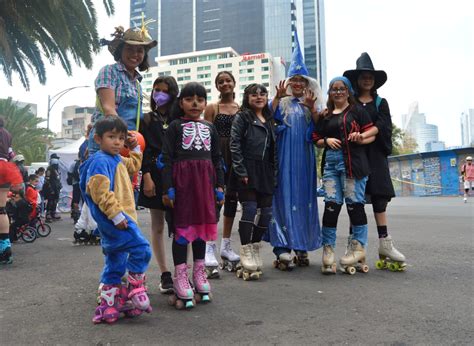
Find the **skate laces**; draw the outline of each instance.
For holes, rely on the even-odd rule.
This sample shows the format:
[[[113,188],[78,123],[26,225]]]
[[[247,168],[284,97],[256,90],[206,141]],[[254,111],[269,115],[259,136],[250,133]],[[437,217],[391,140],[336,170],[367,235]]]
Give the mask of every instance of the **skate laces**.
[[[179,286],[180,290],[187,290],[191,289],[188,276],[187,269],[187,265],[185,270],[179,270],[176,274],[177,278],[176,282]]]

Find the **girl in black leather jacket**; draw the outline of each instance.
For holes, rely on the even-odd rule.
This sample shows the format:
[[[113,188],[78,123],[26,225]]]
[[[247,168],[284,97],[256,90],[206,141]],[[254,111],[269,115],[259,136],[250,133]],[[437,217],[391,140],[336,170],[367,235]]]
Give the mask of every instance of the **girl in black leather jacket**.
[[[272,201],[275,185],[277,168],[274,127],[272,113],[268,105],[268,93],[266,88],[259,84],[251,84],[245,90],[242,105],[242,109],[235,117],[231,132],[230,149],[232,156],[232,165],[229,186],[233,191],[237,191],[239,200],[242,205],[242,217],[239,223],[239,232],[241,243],[240,253],[242,268],[240,272],[245,279],[257,279],[261,272],[262,263],[259,254],[260,242],[267,229],[272,216]],[[260,213],[258,224],[254,224],[255,216],[259,207]]]

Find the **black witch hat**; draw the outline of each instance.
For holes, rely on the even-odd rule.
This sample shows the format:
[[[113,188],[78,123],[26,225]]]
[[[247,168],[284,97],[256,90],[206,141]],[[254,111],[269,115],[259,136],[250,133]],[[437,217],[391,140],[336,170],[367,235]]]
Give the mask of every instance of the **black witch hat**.
[[[344,72],[343,76],[348,78],[354,86],[357,86],[357,81],[360,74],[364,72],[369,72],[373,74],[375,81],[374,88],[377,89],[381,87],[387,80],[387,75],[385,71],[381,70],[375,70],[372,62],[370,57],[367,52],[363,52],[356,62],[356,69],[348,70]]]

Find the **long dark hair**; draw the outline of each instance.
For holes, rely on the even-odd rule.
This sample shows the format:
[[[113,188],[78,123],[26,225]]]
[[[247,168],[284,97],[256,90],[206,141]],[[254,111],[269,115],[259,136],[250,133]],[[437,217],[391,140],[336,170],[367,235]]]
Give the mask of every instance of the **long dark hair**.
[[[184,112],[180,105],[180,102],[183,98],[196,96],[205,98],[207,101],[207,95],[206,88],[201,84],[197,82],[189,82],[182,88],[178,96],[173,105],[171,113],[171,120],[179,119],[185,116]]]
[[[269,94],[265,86],[261,84],[253,83],[245,87],[242,103],[241,109],[244,110],[248,110],[254,113],[255,113],[253,109],[250,107],[249,102],[249,95],[251,94],[255,94],[259,89],[261,93],[262,92]],[[272,118],[273,116],[272,112],[269,107],[267,102],[264,108],[263,107],[262,113],[265,119],[268,120]]]
[[[233,75],[230,71],[220,71],[215,78],[215,85],[218,90],[218,80],[221,75],[227,74],[231,78],[234,83],[234,89],[236,85],[236,81]],[[233,99],[235,99],[235,92],[233,92]],[[221,94],[219,94],[219,98],[221,98]]]
[[[139,71],[146,71],[149,69],[150,65],[148,61],[148,53],[149,49],[145,46],[145,52],[144,57],[142,62],[138,67]],[[118,46],[114,52],[113,56],[115,61],[121,61],[122,53],[125,43],[126,42],[121,42]]]
[[[161,83],[165,83],[168,87],[168,92],[167,92],[170,97],[170,100],[167,105],[169,110],[171,107],[177,98],[177,97],[179,93],[179,88],[176,81],[174,77],[170,76],[166,76],[162,77],[158,77],[153,83],[153,89],[157,84]],[[153,97],[153,93],[154,91],[153,90],[150,96],[150,107],[153,112],[156,108],[156,103]]]

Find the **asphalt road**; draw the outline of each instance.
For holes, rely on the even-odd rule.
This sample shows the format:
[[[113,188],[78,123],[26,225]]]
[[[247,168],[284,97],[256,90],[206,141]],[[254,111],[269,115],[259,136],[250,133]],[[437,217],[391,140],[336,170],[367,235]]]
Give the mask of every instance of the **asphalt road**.
[[[369,263],[372,270],[367,274],[323,276],[320,272],[321,250],[310,253],[311,266],[307,268],[298,268],[291,272],[281,272],[272,267],[273,256],[269,245],[265,244],[263,251],[265,265],[263,279],[247,283],[230,273],[221,273],[221,279],[212,281],[214,302],[186,311],[179,311],[167,304],[167,297],[158,292],[159,276],[154,259],[148,272],[149,292],[154,312],[132,319],[121,319],[114,325],[93,325],[91,319],[94,312],[97,287],[103,261],[99,246],[72,246],[72,221],[64,214],[65,220],[53,224],[53,234],[32,244],[18,243],[14,245],[14,264],[0,267],[0,345],[33,344],[180,344],[275,344],[279,345],[328,344],[473,344],[473,250],[474,198],[464,205],[461,198],[396,198],[389,207],[390,230],[398,248],[407,256],[408,268],[406,272],[396,273],[375,270],[378,243],[371,208],[367,207],[369,219]],[[344,211],[340,215],[337,255],[343,255],[348,226],[348,214]],[[145,211],[140,211],[143,232],[149,237],[149,214]],[[171,242],[167,254],[171,265]],[[236,230],[234,236],[236,249],[238,237]]]

